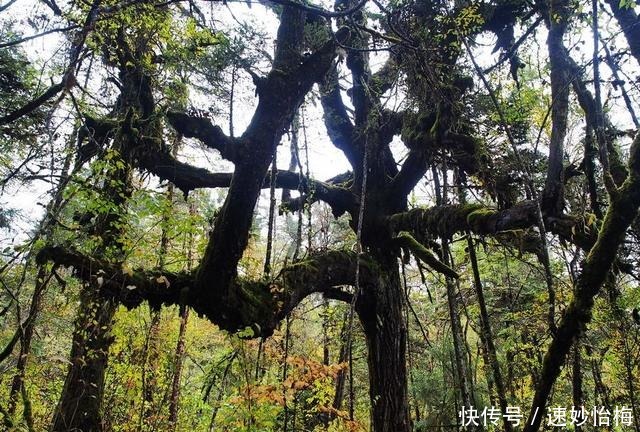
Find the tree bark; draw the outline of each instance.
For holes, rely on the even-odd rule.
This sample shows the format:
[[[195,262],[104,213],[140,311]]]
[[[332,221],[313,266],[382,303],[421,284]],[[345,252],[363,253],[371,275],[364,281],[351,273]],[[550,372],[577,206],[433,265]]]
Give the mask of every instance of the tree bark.
[[[105,299],[100,293],[100,289],[105,279],[99,276],[83,287],[80,296],[81,300],[72,341],[70,364],[61,396],[55,411],[51,431],[58,432],[73,430],[81,430],[87,432],[97,432],[102,430],[101,406],[104,389],[104,380],[109,348],[113,340],[111,335],[112,321],[118,305],[114,299]],[[111,202],[115,209],[102,216],[95,234],[102,239],[102,250],[112,252],[110,259],[121,263],[123,251],[123,245],[121,241],[124,207],[131,193],[130,181],[132,169],[116,155],[114,162],[122,162],[121,166],[116,163],[104,173],[111,181],[105,183],[102,193],[104,198]],[[116,149],[121,145],[116,137]]]
[[[180,398],[181,380],[182,368],[184,360],[186,348],[185,341],[186,327],[188,322],[189,312],[189,308],[185,307],[180,310],[180,326],[177,344],[174,357],[174,365],[171,392],[169,400],[169,431],[175,431],[177,426]]]
[[[72,430],[77,430],[85,432],[97,432],[102,430],[102,418],[101,414],[104,389],[104,379],[108,356],[108,352],[112,339],[109,333],[117,306],[114,301],[103,299],[94,288],[85,287],[81,294],[81,302],[72,342],[71,363],[65,381],[61,397],[56,407],[51,432],[66,432]]]
[[[622,6],[621,2],[617,0],[606,0],[618,22],[627,40],[630,49],[639,64],[640,62],[640,18],[635,11],[635,10],[632,2],[630,6]]]
[[[70,363],[62,393],[55,411],[51,428],[53,432],[80,430],[87,432],[98,432],[102,430],[102,404],[106,368],[109,348],[113,340],[111,333],[114,316],[119,303],[114,299],[107,299],[101,295],[102,286],[108,283],[108,275],[100,275],[97,269],[88,268],[90,276],[80,295],[81,300],[72,340]],[[123,240],[127,202],[131,196],[132,162],[141,134],[152,138],[160,128],[154,121],[138,131],[131,125],[134,112],[143,117],[149,117],[153,113],[154,101],[149,78],[139,69],[130,65],[136,64],[126,42],[119,33],[118,46],[121,55],[119,69],[122,88],[114,110],[115,116],[121,123],[110,146],[110,156],[105,168],[98,174],[107,179],[100,191],[101,197],[112,206],[104,213],[96,215],[95,236],[102,241],[97,254],[107,262],[121,268],[124,260],[125,246]]]
[[[365,287],[357,305],[357,309],[364,331],[368,352],[368,359],[370,395],[372,406],[372,426],[374,432],[411,432],[411,424],[408,404],[406,358],[406,325],[402,311],[403,293],[395,255],[379,255],[376,260],[381,266],[380,284]]]
[[[484,296],[484,292],[478,266],[476,253],[474,244],[470,233],[467,233],[467,245],[472,268],[474,284],[480,310],[480,322],[481,330],[486,347],[487,355],[498,399],[502,413],[505,413],[508,406],[505,389],[492,331],[489,317]],[[513,430],[512,424],[503,417],[504,431],[509,432]]]
[[[564,204],[564,141],[567,128],[569,89],[569,83],[568,68],[564,61],[564,52],[563,37],[567,28],[568,4],[566,0],[551,0],[550,5],[549,32],[547,40],[550,64],[550,74],[552,98],[552,128],[549,149],[548,167],[545,185],[541,201],[541,207],[544,213],[555,216],[561,214]]]

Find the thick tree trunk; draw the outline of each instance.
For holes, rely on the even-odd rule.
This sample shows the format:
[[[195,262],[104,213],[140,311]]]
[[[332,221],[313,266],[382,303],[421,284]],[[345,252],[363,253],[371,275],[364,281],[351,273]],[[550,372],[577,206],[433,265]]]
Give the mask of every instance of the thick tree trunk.
[[[85,432],[102,431],[101,407],[104,385],[104,378],[109,348],[112,342],[111,330],[113,318],[118,306],[117,301],[103,298],[100,294],[100,286],[105,282],[104,278],[97,274],[81,292],[81,300],[72,341],[70,364],[61,396],[55,411],[51,430],[55,432],[61,431],[77,430]],[[102,192],[104,198],[112,202],[116,210],[101,216],[96,229],[96,235],[103,239],[102,251],[111,251],[109,258],[118,262],[122,261],[123,245],[121,239],[124,221],[122,219],[125,204],[131,193],[130,181],[131,173],[129,165],[116,163],[103,174],[113,181],[107,182]],[[112,162],[122,162],[119,158]]]
[[[380,283],[375,286],[365,287],[358,303],[358,312],[365,334],[368,351],[368,357],[370,396],[372,407],[372,431],[377,432],[411,432],[408,398],[406,360],[406,325],[402,311],[403,293],[395,255],[379,256],[381,271]]]
[[[112,342],[111,332],[113,319],[118,305],[115,300],[103,298],[100,294],[100,285],[105,282],[102,277],[98,276],[81,290],[81,300],[72,341],[70,364],[61,396],[55,411],[51,430],[57,432],[76,430],[87,432],[102,431],[101,407],[104,388],[104,378],[109,348]],[[105,250],[112,248],[119,254],[123,249],[119,239],[122,228],[117,228],[122,221],[118,213],[108,213],[99,229]],[[118,179],[116,188],[106,188],[105,196],[111,198],[120,211],[130,193],[129,186],[129,168],[117,169],[110,178]]]
[[[114,299],[106,299],[100,295],[101,286],[108,282],[102,274],[92,272],[92,276],[81,292],[81,298],[72,341],[70,363],[62,393],[55,411],[51,428],[53,432],[71,431],[98,432],[102,430],[102,402],[104,390],[104,381],[109,349],[113,339],[111,332],[114,316],[119,304]],[[106,179],[100,193],[102,198],[113,206],[109,211],[95,215],[97,220],[93,234],[101,240],[100,248],[96,250],[97,254],[121,268],[124,257],[123,235],[125,227],[126,204],[132,193],[131,181],[132,175],[131,163],[133,150],[138,143],[138,136],[127,123],[134,110],[148,117],[153,110],[153,98],[148,79],[138,71],[123,65],[120,69],[120,78],[124,85],[117,104],[117,117],[124,120],[109,148],[113,153],[99,175]],[[154,133],[154,124],[146,127],[141,132],[150,136]]]
[[[64,385],[61,397],[56,408],[51,431],[56,432],[78,431],[89,432],[102,431],[101,403],[103,398],[105,369],[107,364],[108,352],[112,339],[109,333],[117,306],[113,301],[101,298],[95,288],[85,288],[81,294],[81,303],[72,342],[71,363]]]
[[[553,103],[552,108],[552,129],[549,150],[548,167],[541,205],[546,214],[555,215],[561,214],[564,206],[564,141],[566,136],[569,100],[569,83],[568,68],[564,61],[564,47],[562,43],[567,26],[568,7],[566,0],[554,0],[549,3],[552,17],[549,21],[550,27],[547,41],[549,54],[551,87]]]

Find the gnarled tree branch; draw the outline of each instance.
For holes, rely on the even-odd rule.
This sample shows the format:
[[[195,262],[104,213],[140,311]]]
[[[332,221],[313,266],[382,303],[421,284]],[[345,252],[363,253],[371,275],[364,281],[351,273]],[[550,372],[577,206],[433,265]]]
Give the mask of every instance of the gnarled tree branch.
[[[237,144],[235,140],[225,135],[221,128],[213,124],[208,118],[189,115],[181,112],[167,112],[166,118],[176,131],[185,137],[190,138],[196,138],[209,148],[218,150],[223,158],[234,162]]]
[[[350,301],[352,295],[338,287],[355,285],[356,253],[349,251],[330,251],[315,255],[304,260],[285,267],[275,279],[256,281],[239,279],[234,280],[234,287],[223,301],[215,304],[202,304],[208,300],[192,288],[195,282],[195,274],[187,272],[178,273],[156,270],[134,270],[99,259],[93,258],[73,250],[53,246],[43,248],[36,257],[39,263],[51,261],[60,266],[73,267],[75,276],[98,287],[102,296],[115,299],[128,308],[138,307],[145,301],[155,308],[165,305],[187,305],[225,330],[235,332],[251,327],[254,331],[253,336],[269,336],[285,316],[289,313],[305,298],[314,293],[323,293],[328,297],[343,301]],[[360,257],[360,285],[364,286],[376,283],[375,268],[367,257]]]

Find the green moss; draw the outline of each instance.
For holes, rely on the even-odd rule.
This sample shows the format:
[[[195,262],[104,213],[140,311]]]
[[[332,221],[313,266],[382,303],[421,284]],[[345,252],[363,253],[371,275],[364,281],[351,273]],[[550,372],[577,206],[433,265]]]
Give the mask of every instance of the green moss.
[[[241,306],[238,309],[242,323],[246,326],[250,326],[255,328],[256,324],[260,328],[266,328],[273,320],[275,308],[275,299],[274,294],[269,291],[269,284],[263,281],[253,281],[243,280],[238,282],[236,289],[236,303]]]
[[[432,130],[437,124],[437,114],[432,112],[422,112],[410,114],[405,117],[401,133],[401,137],[404,143],[410,148],[414,148],[425,145],[431,142],[433,138]]]
[[[409,232],[403,231],[397,235],[396,240],[401,246],[409,248],[414,254],[418,258],[431,268],[449,277],[456,279],[460,277],[458,273],[448,266],[440,261],[434,253],[416,240]]]
[[[486,208],[479,208],[467,214],[466,219],[468,226],[474,231],[481,232],[483,231],[482,227],[486,224],[487,220],[496,214],[497,212],[494,210]]]
[[[473,211],[467,215],[466,219],[468,224],[471,225],[478,222],[481,218],[485,218],[493,215],[497,212],[494,210],[485,208],[481,208]]]
[[[447,237],[453,235],[455,232],[463,230],[467,225],[468,215],[476,211],[482,210],[484,207],[478,204],[464,204],[462,205],[448,206],[440,208],[439,211],[431,216],[435,220],[437,232]]]

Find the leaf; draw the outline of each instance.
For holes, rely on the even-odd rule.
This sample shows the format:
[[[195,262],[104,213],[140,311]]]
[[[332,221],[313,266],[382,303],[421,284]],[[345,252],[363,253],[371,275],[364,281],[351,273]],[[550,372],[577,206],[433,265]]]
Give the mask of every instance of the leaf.
[[[162,275],[156,278],[156,282],[160,284],[164,284],[168,289],[171,285],[168,279],[163,275]]]

